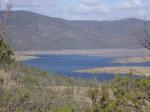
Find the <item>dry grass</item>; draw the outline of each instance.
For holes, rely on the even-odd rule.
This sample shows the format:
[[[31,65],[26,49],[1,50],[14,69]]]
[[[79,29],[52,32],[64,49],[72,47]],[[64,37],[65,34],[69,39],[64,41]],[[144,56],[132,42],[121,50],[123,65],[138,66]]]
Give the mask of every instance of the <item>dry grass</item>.
[[[89,87],[76,87],[62,86],[48,86],[50,87],[46,87],[46,89],[54,90],[60,93],[65,93],[67,91],[72,91],[72,95],[74,98],[74,100],[81,102],[91,103],[91,101],[87,94],[87,93],[89,89]]]
[[[18,73],[14,74],[16,73],[10,72],[5,72],[4,70],[0,70],[0,79],[4,79],[4,83],[3,86],[6,90],[7,89],[18,86],[19,87],[20,86],[18,82]]]
[[[4,78],[4,77],[6,74],[7,73],[3,70],[0,70],[0,78]]]
[[[78,72],[87,73],[106,73],[121,74],[127,74],[131,73],[136,75],[145,76],[150,76],[150,67],[104,67],[102,68],[87,69],[81,70]]]
[[[91,103],[90,99],[88,98],[87,93],[89,89],[89,87],[79,87],[63,86],[47,86],[46,85],[45,90],[51,90],[56,92],[57,93],[62,93],[67,94],[66,92],[66,91],[69,92],[68,94],[72,94],[70,95],[74,97],[74,100],[81,102]],[[5,70],[0,70],[0,78],[3,79],[4,79],[4,83],[3,87],[6,89],[9,89],[13,87],[19,88],[23,87],[23,85],[19,85],[18,82],[13,80],[13,73],[7,72],[3,71]],[[1,112],[1,109],[0,111]]]

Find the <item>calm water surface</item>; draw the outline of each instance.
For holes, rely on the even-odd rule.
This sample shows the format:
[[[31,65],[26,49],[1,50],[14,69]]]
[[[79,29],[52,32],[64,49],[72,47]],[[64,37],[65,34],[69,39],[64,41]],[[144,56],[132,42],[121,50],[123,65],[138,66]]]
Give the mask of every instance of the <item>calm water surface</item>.
[[[31,66],[36,67],[40,69],[48,71],[52,71],[58,74],[67,76],[71,77],[87,79],[91,79],[96,78],[101,81],[111,80],[117,75],[111,74],[105,74],[107,73],[100,74],[82,73],[75,72],[77,71],[77,70],[90,68],[101,67],[115,67],[122,66],[122,64],[117,63],[113,63],[111,62],[115,59],[113,58],[108,57],[90,56],[72,55],[40,55],[39,58],[26,61],[23,63]],[[123,66],[150,66],[150,63],[148,62],[146,63],[136,63],[126,64]],[[122,76],[124,76],[123,74]]]

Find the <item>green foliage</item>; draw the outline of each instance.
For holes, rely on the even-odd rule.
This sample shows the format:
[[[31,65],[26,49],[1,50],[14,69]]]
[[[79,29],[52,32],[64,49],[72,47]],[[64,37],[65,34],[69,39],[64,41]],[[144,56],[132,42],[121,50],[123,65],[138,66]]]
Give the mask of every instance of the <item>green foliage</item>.
[[[88,97],[91,99],[93,107],[95,104],[96,106],[97,101],[97,97],[98,99],[100,92],[99,94],[100,90],[99,92],[99,87],[94,87],[96,88],[89,88],[88,93]]]
[[[93,99],[98,102],[92,104],[94,104],[89,111],[86,112],[128,112],[133,112],[137,111],[141,112],[145,112],[147,111],[143,108],[146,107],[148,107],[149,103],[146,103],[150,101],[150,80],[148,79],[131,79],[128,77],[126,77],[122,78],[118,76],[116,79],[109,84],[105,84],[101,86],[101,92],[99,93],[96,91],[90,91],[90,93],[89,97],[93,103]],[[94,99],[95,97],[97,99]],[[110,93],[111,91],[111,95]]]
[[[9,45],[9,44],[4,41],[1,41],[0,46],[0,63],[1,67],[11,64],[13,61],[14,63],[14,57],[13,59],[14,53],[12,49]]]
[[[25,86],[30,87],[32,84],[32,87],[39,86],[39,84],[37,78],[38,77],[35,77],[31,75],[31,77],[29,74],[28,76],[24,76],[23,75],[22,80]]]
[[[71,105],[67,105],[57,110],[56,112],[74,112],[74,110],[72,106]]]

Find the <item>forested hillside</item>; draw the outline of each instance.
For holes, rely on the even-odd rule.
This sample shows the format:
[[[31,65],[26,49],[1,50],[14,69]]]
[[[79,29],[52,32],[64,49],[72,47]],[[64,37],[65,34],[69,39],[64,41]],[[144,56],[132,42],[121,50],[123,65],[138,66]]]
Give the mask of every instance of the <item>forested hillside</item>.
[[[142,46],[138,45],[138,40],[144,37],[145,36],[144,31],[144,22],[146,23],[146,27],[149,32],[150,30],[150,22],[148,21],[144,21],[137,19],[128,19],[112,21],[70,21],[57,18],[54,18],[37,14],[35,13],[23,11],[15,11],[17,12],[12,12],[11,16],[10,21],[7,28],[7,39],[15,49],[20,50],[46,50],[67,49],[87,49],[108,48],[135,48],[140,47]]]

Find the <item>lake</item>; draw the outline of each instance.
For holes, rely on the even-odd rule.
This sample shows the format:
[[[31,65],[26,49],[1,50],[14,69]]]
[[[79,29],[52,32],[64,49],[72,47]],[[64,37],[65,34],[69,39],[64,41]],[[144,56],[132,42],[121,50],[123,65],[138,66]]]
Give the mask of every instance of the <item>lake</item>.
[[[23,62],[24,64],[29,65],[33,67],[39,68],[39,69],[48,71],[53,72],[60,75],[63,75],[76,78],[89,79],[95,79],[95,78],[101,81],[106,81],[114,79],[114,77],[117,75],[112,74],[108,74],[104,73],[100,74],[84,73],[81,73],[75,72],[81,69],[95,68],[98,67],[118,67],[123,65],[119,63],[114,63],[112,62],[115,58],[108,57],[92,56],[73,55],[39,55],[37,59],[33,59],[29,60]],[[124,66],[150,66],[150,62],[147,62],[143,63],[136,63],[124,64]],[[131,76],[134,77],[140,77],[138,76]],[[124,76],[126,75],[122,75],[120,76]]]

